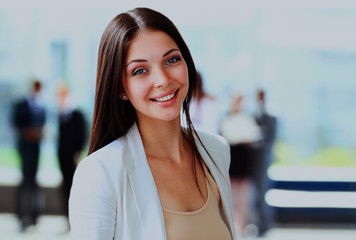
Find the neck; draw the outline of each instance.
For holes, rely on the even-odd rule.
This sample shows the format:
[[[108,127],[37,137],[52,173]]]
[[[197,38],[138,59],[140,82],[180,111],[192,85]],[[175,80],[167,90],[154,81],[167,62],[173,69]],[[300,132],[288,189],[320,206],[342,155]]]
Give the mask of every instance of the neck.
[[[158,158],[170,159],[179,162],[185,158],[181,157],[184,155],[187,148],[187,143],[183,135],[180,124],[180,120],[178,117],[176,120],[170,121],[150,120],[146,121],[138,121],[138,126],[145,150],[147,156],[150,156]]]

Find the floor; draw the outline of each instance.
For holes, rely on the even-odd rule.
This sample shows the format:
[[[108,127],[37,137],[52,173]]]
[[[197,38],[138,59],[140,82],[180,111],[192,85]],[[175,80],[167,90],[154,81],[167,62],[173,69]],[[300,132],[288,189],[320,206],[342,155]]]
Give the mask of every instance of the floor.
[[[0,240],[46,240],[69,240],[68,224],[66,218],[62,216],[44,216],[39,218],[38,223],[36,227],[31,226],[24,232],[20,232],[19,224],[15,215],[11,214],[0,214]]]
[[[18,222],[13,214],[0,214],[0,240],[49,240],[47,239],[56,240],[69,240],[69,233],[66,219],[61,216],[44,216],[40,218],[37,227],[31,227],[23,233],[19,233]],[[315,228],[305,227],[303,228],[294,226],[294,227],[282,227],[271,229],[265,237],[257,239],[264,240],[301,240],[299,239],[308,240],[356,240],[356,228],[340,228],[340,226],[336,228],[327,228],[323,227]],[[254,239],[253,237],[248,239]]]

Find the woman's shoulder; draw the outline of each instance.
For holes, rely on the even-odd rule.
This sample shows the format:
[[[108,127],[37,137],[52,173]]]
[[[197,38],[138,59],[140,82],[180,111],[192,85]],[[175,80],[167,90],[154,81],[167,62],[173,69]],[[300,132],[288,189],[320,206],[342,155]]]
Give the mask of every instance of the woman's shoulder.
[[[106,172],[110,175],[110,173],[114,174],[114,171],[127,168],[130,162],[127,156],[128,149],[127,142],[125,137],[122,137],[115,140],[103,147],[92,153],[86,157],[81,160],[77,168],[83,168],[96,170],[99,166]]]
[[[202,140],[203,144],[207,147],[211,147],[215,148],[220,147],[224,148],[229,147],[229,145],[227,141],[223,136],[206,132],[197,130],[199,131],[196,131],[200,139]]]
[[[215,163],[218,168],[227,175],[230,164],[230,146],[225,138],[219,135],[209,133],[201,131],[197,131],[197,133],[201,141],[205,148],[204,151],[207,150],[212,159]],[[205,159],[205,161],[210,161],[207,159]]]

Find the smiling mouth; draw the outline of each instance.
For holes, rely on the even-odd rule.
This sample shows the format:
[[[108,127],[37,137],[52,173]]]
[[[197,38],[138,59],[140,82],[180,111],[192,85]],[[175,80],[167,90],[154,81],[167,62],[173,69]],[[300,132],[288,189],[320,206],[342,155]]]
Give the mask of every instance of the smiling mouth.
[[[170,100],[174,98],[178,91],[177,89],[174,93],[168,95],[161,98],[153,99],[155,98],[149,99],[156,102],[165,102]]]

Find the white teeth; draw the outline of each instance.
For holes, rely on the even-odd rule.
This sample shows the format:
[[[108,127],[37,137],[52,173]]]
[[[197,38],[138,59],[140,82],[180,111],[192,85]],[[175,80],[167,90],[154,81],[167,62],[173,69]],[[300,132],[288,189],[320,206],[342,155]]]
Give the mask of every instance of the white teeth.
[[[169,100],[173,98],[175,94],[175,93],[168,95],[161,98],[155,99],[156,101],[161,102]]]

